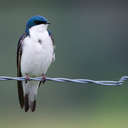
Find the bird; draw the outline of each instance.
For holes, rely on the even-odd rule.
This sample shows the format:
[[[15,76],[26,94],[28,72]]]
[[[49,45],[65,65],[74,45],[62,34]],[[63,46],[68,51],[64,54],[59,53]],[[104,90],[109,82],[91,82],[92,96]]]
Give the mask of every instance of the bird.
[[[55,61],[55,54],[54,50],[55,48],[54,41],[52,33],[48,30],[48,26],[50,23],[44,16],[36,15],[37,16],[33,16],[27,21],[26,26],[26,28],[24,32],[20,38],[19,39],[17,46],[17,77],[25,77],[25,81],[17,81],[18,94],[20,107],[26,112],[28,112],[30,109],[33,113],[36,109],[36,105],[38,89],[39,88],[41,83],[45,83],[46,79],[46,73],[51,64],[51,63]],[[30,77],[40,77],[41,75],[42,80],[40,81],[30,81]]]

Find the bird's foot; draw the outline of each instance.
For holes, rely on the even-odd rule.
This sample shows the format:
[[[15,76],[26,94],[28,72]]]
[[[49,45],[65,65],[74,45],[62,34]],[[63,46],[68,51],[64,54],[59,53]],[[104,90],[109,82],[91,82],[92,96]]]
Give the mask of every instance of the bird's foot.
[[[27,74],[25,78],[25,82],[26,84],[29,80],[30,82],[30,78],[28,74]]]
[[[46,81],[46,77],[43,73],[41,82],[44,84]]]

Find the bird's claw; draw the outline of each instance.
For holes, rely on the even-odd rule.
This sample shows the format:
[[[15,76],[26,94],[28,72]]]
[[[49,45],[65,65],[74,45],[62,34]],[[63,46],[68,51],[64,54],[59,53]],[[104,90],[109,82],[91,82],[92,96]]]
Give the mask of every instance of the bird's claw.
[[[26,75],[25,79],[25,83],[28,83],[26,82],[30,81],[30,79],[29,75]]]
[[[40,81],[44,84],[46,81],[46,76],[44,75],[42,75],[42,80]]]

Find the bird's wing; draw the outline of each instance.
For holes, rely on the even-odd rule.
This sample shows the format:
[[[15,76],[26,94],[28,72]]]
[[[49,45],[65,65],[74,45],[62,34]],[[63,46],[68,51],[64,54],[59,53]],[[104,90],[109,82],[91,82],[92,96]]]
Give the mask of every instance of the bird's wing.
[[[26,33],[25,33],[20,37],[17,47],[17,77],[21,77],[22,76],[21,69],[21,59],[22,53],[23,41],[26,36]],[[22,81],[17,81],[18,92],[19,100],[19,102],[22,109],[24,105],[24,95],[23,90]]]
[[[49,35],[51,38],[53,45],[54,51],[55,49],[55,44],[53,36],[51,32],[49,31],[48,30]],[[56,61],[55,60],[55,52],[53,52],[53,55],[52,62]]]

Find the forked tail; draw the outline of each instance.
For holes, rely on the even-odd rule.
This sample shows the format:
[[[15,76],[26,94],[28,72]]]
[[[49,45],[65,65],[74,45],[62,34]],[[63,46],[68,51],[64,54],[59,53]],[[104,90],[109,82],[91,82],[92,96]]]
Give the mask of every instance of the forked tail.
[[[23,82],[23,86],[24,96],[24,109],[26,113],[29,109],[31,109],[32,112],[34,112],[36,108],[36,101],[38,90],[39,82],[35,81],[27,81],[27,83]]]

